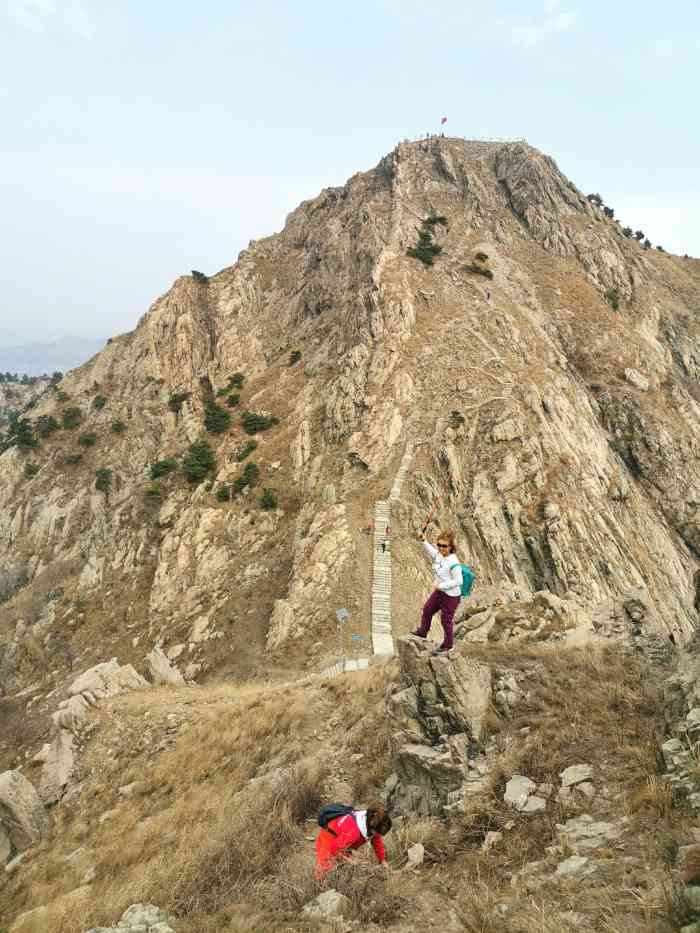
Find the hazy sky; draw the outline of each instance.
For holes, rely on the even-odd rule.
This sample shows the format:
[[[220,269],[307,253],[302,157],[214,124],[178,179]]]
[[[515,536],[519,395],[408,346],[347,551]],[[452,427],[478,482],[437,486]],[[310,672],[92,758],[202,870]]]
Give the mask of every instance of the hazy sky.
[[[211,273],[233,262],[248,240],[277,231],[299,201],[372,165],[401,138],[435,130],[444,113],[450,135],[521,137],[555,157],[561,169],[585,192],[598,190],[622,219],[671,251],[700,255],[700,123],[698,116],[700,5],[697,0],[676,0],[667,6],[650,0],[373,0],[350,3],[201,0],[197,3],[159,0],[0,0],[0,335],[10,331],[17,341],[58,332],[105,336],[127,330],[177,275],[198,269]]]

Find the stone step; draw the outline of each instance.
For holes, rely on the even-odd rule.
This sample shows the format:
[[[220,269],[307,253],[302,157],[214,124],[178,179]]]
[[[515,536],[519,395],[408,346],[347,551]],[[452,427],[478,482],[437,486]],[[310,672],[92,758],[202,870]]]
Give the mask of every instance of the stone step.
[[[390,634],[380,633],[372,634],[372,641],[373,653],[376,655],[394,655],[394,648],[393,639]]]

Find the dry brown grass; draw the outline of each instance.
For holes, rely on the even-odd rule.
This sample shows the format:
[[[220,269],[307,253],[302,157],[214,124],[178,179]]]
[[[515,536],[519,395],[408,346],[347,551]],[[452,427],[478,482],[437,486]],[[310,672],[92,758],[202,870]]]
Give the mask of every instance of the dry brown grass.
[[[15,877],[10,893],[13,914],[43,903],[49,905],[52,933],[80,933],[87,925],[113,923],[129,904],[139,901],[154,902],[199,931],[233,905],[248,905],[251,919],[241,925],[237,919],[215,929],[270,931],[284,928],[286,914],[294,908],[294,897],[269,898],[262,913],[253,909],[268,888],[284,892],[283,879],[289,878],[288,858],[296,859],[299,891],[313,897],[313,846],[305,834],[325,799],[323,789],[337,761],[341,762],[351,783],[377,793],[388,772],[383,696],[387,671],[379,666],[359,675],[305,685],[222,687],[209,691],[156,691],[120,698],[100,710],[100,726],[84,760],[90,776],[79,807],[58,807],[54,844],[32,861],[30,870]],[[59,897],[80,884],[81,871],[66,866],[63,855],[81,845],[88,846],[88,859],[96,866],[97,876],[91,887],[92,914],[79,917],[62,906]],[[147,723],[156,736],[166,729],[174,710],[184,724],[172,745],[159,752],[133,752]],[[372,877],[363,884],[374,917],[389,903]],[[117,788],[137,779],[136,791],[127,801],[119,797]],[[348,757],[363,749],[362,758],[348,765]],[[108,810],[112,817],[100,825],[98,818]],[[335,715],[341,725],[327,725]]]
[[[660,775],[649,775],[643,784],[631,792],[628,797],[626,806],[630,814],[641,813],[649,813],[664,821],[670,818],[674,805],[674,797],[672,785]]]
[[[611,759],[605,768],[611,777],[620,776],[627,782],[643,784],[648,774],[656,771],[658,737],[663,727],[658,702],[658,688],[639,661],[612,648],[587,647],[583,649],[499,646],[479,648],[473,652],[486,659],[530,671],[527,698],[517,708],[513,719],[500,725],[512,735],[526,728],[530,730],[526,740],[515,744],[513,755],[504,759],[503,769],[525,774],[537,781],[555,781],[562,770],[572,764]],[[611,742],[616,750],[615,756],[609,756]]]

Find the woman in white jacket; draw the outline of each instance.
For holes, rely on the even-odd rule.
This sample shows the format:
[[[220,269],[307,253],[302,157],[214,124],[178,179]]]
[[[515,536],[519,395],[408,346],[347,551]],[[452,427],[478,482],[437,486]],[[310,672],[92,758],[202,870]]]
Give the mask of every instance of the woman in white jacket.
[[[421,638],[426,638],[430,629],[433,616],[440,610],[442,627],[444,632],[443,642],[435,653],[448,652],[453,646],[453,619],[460,600],[462,581],[462,570],[456,554],[454,535],[451,531],[440,532],[437,542],[437,548],[426,540],[424,532],[420,532],[417,536],[423,543],[424,548],[432,560],[435,577],[434,582],[435,588],[423,607],[420,628],[411,634]]]

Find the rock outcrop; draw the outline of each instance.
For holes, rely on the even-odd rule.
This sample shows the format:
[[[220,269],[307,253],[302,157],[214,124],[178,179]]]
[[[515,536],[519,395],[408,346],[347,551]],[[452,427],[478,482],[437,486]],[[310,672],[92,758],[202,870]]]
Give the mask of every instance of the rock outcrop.
[[[486,793],[488,789],[488,770],[481,743],[484,722],[491,700],[491,673],[488,666],[464,656],[456,648],[448,656],[435,656],[426,641],[410,636],[399,640],[397,646],[402,677],[386,701],[392,728],[391,744],[394,773],[386,789],[387,798],[396,812],[436,816],[452,810],[457,812],[469,795]]]
[[[146,689],[151,685],[130,665],[122,665],[114,658],[96,665],[77,677],[68,687],[69,699],[62,700],[52,718],[54,737],[34,756],[33,763],[42,765],[39,792],[44,804],[55,804],[63,795],[73,779],[76,766],[76,743],[80,738],[90,707],[97,705],[100,701],[133,689]],[[180,676],[180,683],[184,682]]]
[[[32,784],[18,770],[0,773],[0,847],[4,849],[8,858],[12,853],[21,852],[39,842],[47,835],[49,824],[48,817],[43,804]]]

